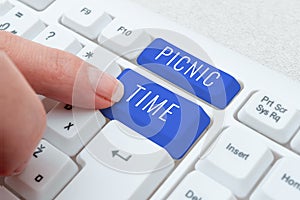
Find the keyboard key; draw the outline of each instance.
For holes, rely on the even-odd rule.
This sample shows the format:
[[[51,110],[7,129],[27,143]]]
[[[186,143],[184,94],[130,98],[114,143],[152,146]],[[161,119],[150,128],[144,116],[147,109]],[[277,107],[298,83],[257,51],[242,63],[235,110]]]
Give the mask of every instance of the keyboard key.
[[[299,159],[293,158],[282,158],[277,161],[271,170],[264,179],[254,192],[250,198],[250,200],[280,200],[284,199],[293,200],[300,200],[300,192],[299,188],[300,182],[300,173],[299,169],[300,163]]]
[[[35,9],[39,11],[41,11],[45,9],[47,7],[53,2],[56,0],[40,0],[36,1],[30,0],[19,0],[26,4]]]
[[[99,44],[109,49],[119,55],[131,60],[137,57],[142,51],[151,41],[151,37],[144,30],[140,29],[135,29],[133,25],[130,25],[118,18],[116,18],[105,28],[101,34],[98,39]]]
[[[156,73],[166,79],[214,106],[223,110],[240,90],[240,84],[230,75],[210,65],[175,46],[160,38],[153,41],[139,56],[137,60],[138,64]]]
[[[231,191],[226,188],[207,176],[202,173],[198,171],[193,171],[187,175],[168,198],[170,200],[181,200],[186,199],[199,200],[203,200],[207,199],[212,200],[236,200],[236,199],[231,192]]]
[[[6,200],[19,200],[19,198],[18,198],[9,191],[4,187],[0,185],[0,195],[1,199]]]
[[[74,6],[64,14],[61,20],[62,24],[87,37],[91,39],[96,39],[97,37],[104,28],[106,26],[112,21],[112,17],[103,10],[96,4],[87,1],[79,5]]]
[[[287,143],[295,133],[299,125],[299,114],[296,109],[285,101],[281,99],[274,95],[269,94],[264,91],[259,91],[252,95],[248,101],[243,107],[238,114],[238,119],[250,127],[280,143]]]
[[[77,158],[78,162],[83,165],[82,170],[77,175],[57,198],[57,200],[61,200],[70,199],[74,200],[91,199],[147,199],[173,168],[175,163],[165,150],[117,121],[111,121],[103,128],[80,154]],[[89,187],[84,187],[87,183]],[[77,192],[79,188],[81,192]]]
[[[300,154],[300,130],[299,130],[296,135],[292,140],[290,145],[291,145],[292,150],[293,150]]]
[[[75,155],[102,127],[105,123],[105,119],[101,113],[97,111],[82,109],[74,107],[73,106],[60,103],[50,111],[47,115],[47,126],[44,134],[44,138],[46,139],[62,151],[71,156]]]
[[[74,162],[67,156],[55,148],[47,142],[45,140],[41,140],[25,170],[20,175],[11,177],[6,177],[5,182],[8,186],[14,189],[15,191],[26,199],[34,200],[38,200],[42,199],[45,200],[52,199],[70,180],[74,176],[78,170],[78,168]]]
[[[89,63],[93,65],[102,71],[104,71],[110,74],[115,77],[116,77],[121,73],[121,69],[117,63],[115,61],[119,56],[116,55],[104,48],[98,45],[94,44],[89,44],[84,47],[77,55],[79,57]]]
[[[70,53],[75,54],[79,52],[82,48],[82,47],[78,40],[69,32],[65,30],[60,27],[50,25],[52,26],[49,26],[36,37],[33,41],[34,41],[49,47],[58,49],[70,52]]]
[[[48,98],[42,95],[38,95],[38,96],[42,103],[44,107],[46,113],[47,113],[55,107],[59,102],[55,100]]]
[[[27,39],[32,39],[46,27],[40,19],[31,14],[31,12],[17,7],[14,7],[7,13],[2,17],[0,19],[0,30],[3,30],[9,32]]]
[[[127,69],[117,78],[124,84],[125,90],[123,99],[110,108],[102,110],[102,112],[108,119],[115,119],[122,122],[124,124],[167,150],[173,158],[180,159],[188,150],[208,126],[210,122],[210,119],[200,106],[193,103],[153,82],[134,71]]]
[[[255,132],[245,127],[238,127],[232,126],[232,127],[225,129],[217,140],[203,157],[198,162],[195,168],[209,176],[229,189],[236,195],[241,198],[246,197],[255,184],[271,164],[274,158],[274,156],[264,143],[263,143],[256,137]]]
[[[4,15],[6,13],[12,8],[13,8],[13,5],[7,0],[0,0],[0,16]],[[0,27],[1,29],[1,25]]]

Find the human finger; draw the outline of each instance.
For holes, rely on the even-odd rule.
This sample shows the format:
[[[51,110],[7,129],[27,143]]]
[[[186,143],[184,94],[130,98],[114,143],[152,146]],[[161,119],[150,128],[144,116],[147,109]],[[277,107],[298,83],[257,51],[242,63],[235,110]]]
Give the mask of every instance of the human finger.
[[[5,53],[0,51],[0,110],[1,108],[0,117],[0,176],[6,176],[20,173],[24,168],[31,155],[41,138],[46,124],[46,115],[43,107],[39,99],[34,91],[26,81],[22,74],[18,71],[17,67],[13,64]]]
[[[16,65],[32,87],[36,92],[43,95],[62,102],[85,108],[94,108],[98,109],[111,106],[114,102],[118,102],[123,95],[123,85],[118,80],[111,76],[86,63],[77,57],[69,53],[41,45],[3,31],[0,31],[0,49],[4,50]]]

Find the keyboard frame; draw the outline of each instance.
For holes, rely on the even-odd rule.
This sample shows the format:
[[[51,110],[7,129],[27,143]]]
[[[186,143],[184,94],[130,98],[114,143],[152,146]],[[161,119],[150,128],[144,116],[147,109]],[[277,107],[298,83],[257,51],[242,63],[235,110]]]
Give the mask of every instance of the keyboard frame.
[[[97,5],[105,5],[105,10],[114,17],[124,19],[150,31],[153,29],[165,29],[176,32],[190,38],[203,49],[213,63],[207,62],[233,76],[239,81],[242,87],[240,92],[224,110],[218,110],[164,80],[122,58],[117,59],[117,63],[122,66],[126,66],[148,77],[156,82],[194,102],[202,107],[212,119],[212,123],[207,131],[180,162],[175,169],[150,199],[165,199],[187,173],[193,170],[195,164],[199,158],[220,133],[224,129],[232,125],[245,126],[237,118],[237,113],[255,91],[264,90],[281,97],[291,97],[284,100],[294,105],[297,110],[300,111],[300,101],[299,82],[268,68],[218,44],[211,40],[202,36],[140,6],[127,0],[110,0],[109,2],[104,0],[97,0]],[[60,24],[60,18],[65,10],[61,8],[67,8],[70,6],[67,1],[57,0],[42,12],[37,11],[15,0],[10,0],[13,4],[22,8],[28,9],[35,15],[48,25],[57,25],[70,32],[83,44],[87,44],[96,42],[88,39],[70,30],[66,27]],[[289,145],[280,145],[261,134],[256,135],[263,140],[272,151],[277,159],[284,156],[289,157],[299,158],[299,155],[289,150]],[[168,30],[162,37],[185,50],[197,56],[197,51],[190,52],[188,48],[174,38],[167,36]],[[156,30],[151,33],[153,37],[159,35]],[[72,4],[80,3],[80,0],[73,0]]]

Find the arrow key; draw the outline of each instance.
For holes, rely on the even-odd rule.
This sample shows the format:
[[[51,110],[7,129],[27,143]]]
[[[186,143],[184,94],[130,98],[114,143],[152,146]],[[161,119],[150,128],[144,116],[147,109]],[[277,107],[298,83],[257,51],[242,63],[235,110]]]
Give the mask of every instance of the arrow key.
[[[120,171],[125,171],[131,173],[137,173],[152,172],[162,168],[165,168],[173,165],[173,160],[170,156],[166,151],[166,150],[152,142],[148,139],[134,131],[118,121],[113,120],[106,126],[101,131],[91,143],[87,147],[87,151],[94,154],[95,157],[101,162],[112,168],[116,169]]]
[[[78,163],[82,165],[82,169],[79,173],[57,198],[57,200],[71,199],[75,200],[86,199],[91,199],[96,196],[99,199],[145,199],[151,195],[155,189],[174,167],[174,162],[166,150],[117,121],[113,120],[108,123],[95,137],[79,155],[77,158]],[[93,183],[88,187],[80,187],[87,181]],[[79,189],[83,190],[75,196],[73,194]]]

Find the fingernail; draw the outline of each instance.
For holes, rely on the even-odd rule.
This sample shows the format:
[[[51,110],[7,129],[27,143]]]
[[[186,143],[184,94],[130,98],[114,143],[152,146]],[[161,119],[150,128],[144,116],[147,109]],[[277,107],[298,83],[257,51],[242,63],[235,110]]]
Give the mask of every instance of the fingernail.
[[[90,83],[96,94],[100,96],[110,100],[113,102],[119,102],[122,97],[124,93],[124,87],[122,83],[118,80],[109,74],[101,71],[94,67],[88,67],[88,75]]]
[[[111,99],[113,102],[119,102],[122,98],[124,94],[124,85],[118,80],[117,79],[118,84],[117,82],[117,86],[116,86]]]

